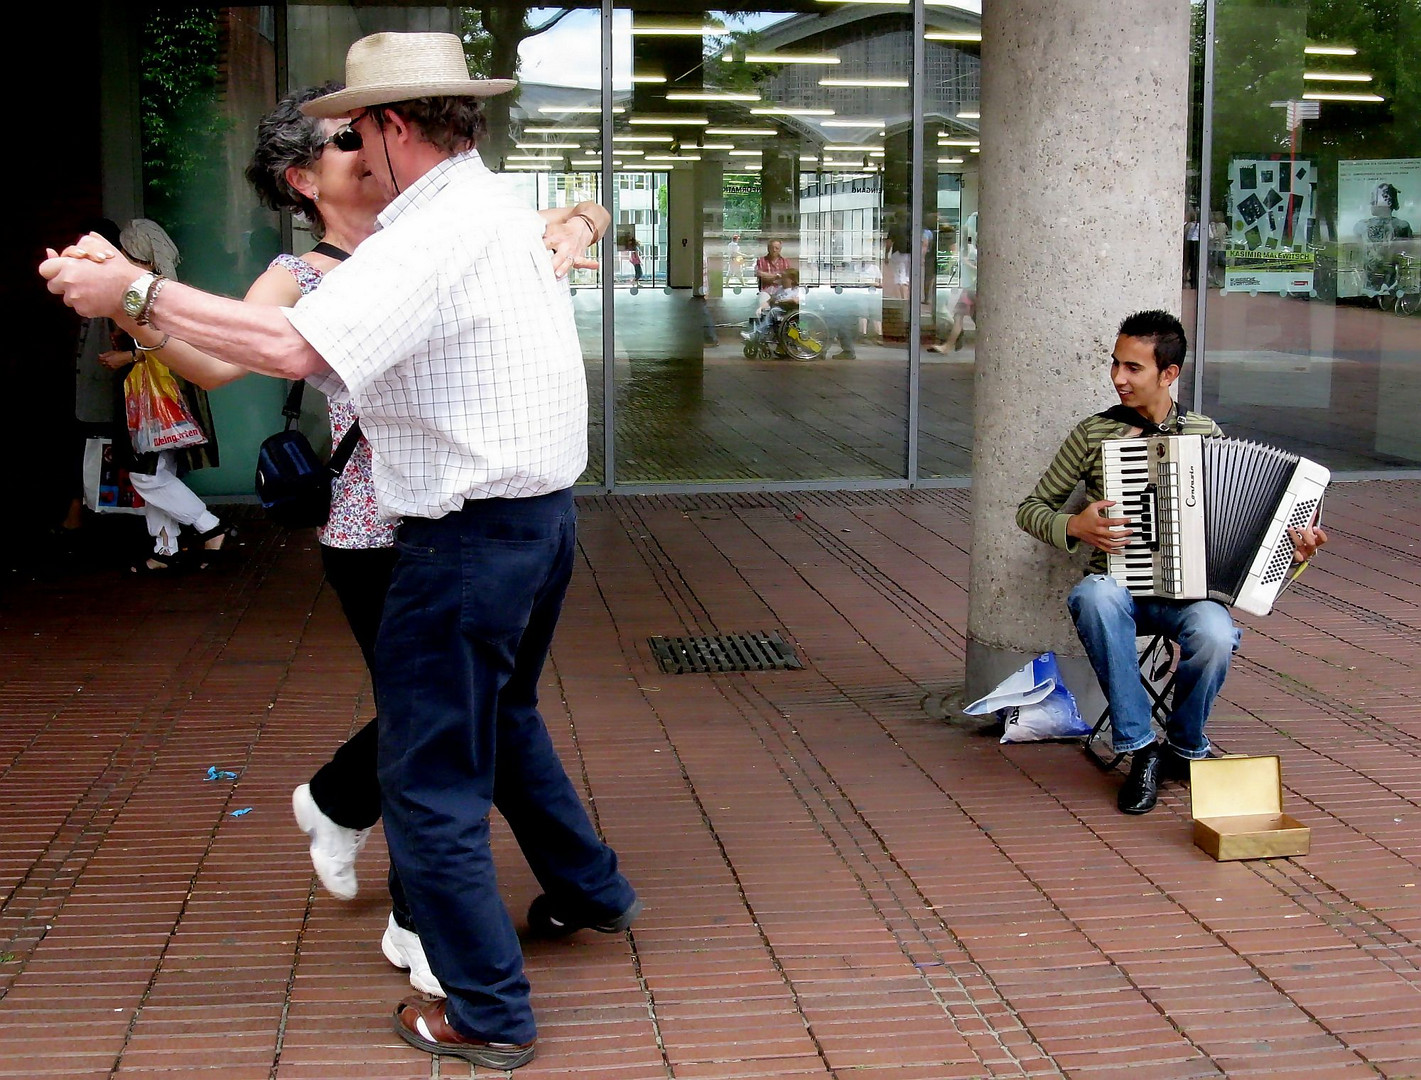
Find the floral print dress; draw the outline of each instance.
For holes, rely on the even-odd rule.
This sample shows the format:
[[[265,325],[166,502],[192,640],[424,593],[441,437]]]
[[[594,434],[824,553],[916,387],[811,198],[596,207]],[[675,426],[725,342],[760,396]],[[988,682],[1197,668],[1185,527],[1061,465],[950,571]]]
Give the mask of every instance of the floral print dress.
[[[318,530],[318,542],[329,547],[344,549],[362,549],[392,546],[396,522],[381,515],[376,500],[372,474],[372,451],[363,433],[343,472],[333,480],[331,510],[327,524]],[[322,272],[296,256],[282,254],[271,263],[291,273],[304,295],[314,290],[323,278]],[[331,425],[332,447],[337,447],[359,415],[351,403],[330,401],[328,405]]]

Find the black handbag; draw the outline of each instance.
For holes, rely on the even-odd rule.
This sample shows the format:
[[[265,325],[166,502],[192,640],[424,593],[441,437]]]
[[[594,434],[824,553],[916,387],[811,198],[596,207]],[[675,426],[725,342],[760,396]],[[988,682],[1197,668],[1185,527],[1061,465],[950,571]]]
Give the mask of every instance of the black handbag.
[[[360,437],[359,421],[353,423],[335,449],[329,463],[322,462],[304,434],[292,426],[300,416],[304,382],[298,379],[293,384],[283,407],[286,423],[284,430],[264,440],[259,449],[255,477],[256,491],[270,519],[289,528],[318,527],[327,524],[330,512],[332,481],[344,471]]]
[[[256,491],[269,517],[277,523],[292,528],[324,526],[329,519],[332,481],[343,472],[361,435],[358,420],[353,423],[334,451],[330,463],[323,463],[303,433],[292,428],[300,416],[304,382],[298,379],[292,384],[282,411],[287,420],[284,430],[264,440],[259,449],[255,477]],[[349,253],[323,242],[316,245],[314,251],[343,261]]]

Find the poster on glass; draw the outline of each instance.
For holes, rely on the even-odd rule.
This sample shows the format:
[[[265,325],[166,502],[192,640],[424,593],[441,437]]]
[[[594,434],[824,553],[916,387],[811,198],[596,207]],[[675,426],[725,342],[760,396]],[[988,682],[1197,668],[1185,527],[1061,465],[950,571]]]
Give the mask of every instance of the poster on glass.
[[[1228,169],[1230,226],[1225,257],[1224,292],[1275,293],[1282,295],[1314,295],[1314,253],[1310,244],[1314,234],[1316,171],[1313,161],[1257,157],[1235,157]]]
[[[1382,307],[1387,308],[1400,297],[1407,301],[1421,289],[1416,280],[1421,251],[1416,235],[1421,226],[1421,159],[1369,159],[1338,162],[1338,237],[1339,259],[1337,296],[1375,298]]]

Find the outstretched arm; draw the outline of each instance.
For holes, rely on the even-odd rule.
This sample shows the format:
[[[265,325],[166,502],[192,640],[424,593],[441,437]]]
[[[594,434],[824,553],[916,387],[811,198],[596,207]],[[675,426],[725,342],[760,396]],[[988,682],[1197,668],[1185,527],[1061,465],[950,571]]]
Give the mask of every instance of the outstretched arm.
[[[150,311],[150,324],[219,359],[247,369],[291,379],[327,372],[331,369],[279,310],[212,295],[171,280],[165,282]],[[50,291],[63,297],[65,303],[85,316],[119,317],[122,313],[122,294],[141,272],[100,235],[91,233],[61,255],[51,250],[39,269]]]
[[[140,327],[124,316],[114,320],[140,344],[150,349],[149,355],[156,357],[172,370],[203,389],[210,390],[223,386],[250,373],[247,368],[222,360],[198,349],[170,333],[166,333],[151,326]],[[269,269],[253,283],[243,302],[278,307],[292,306],[301,296],[300,288],[290,273],[278,267]]]

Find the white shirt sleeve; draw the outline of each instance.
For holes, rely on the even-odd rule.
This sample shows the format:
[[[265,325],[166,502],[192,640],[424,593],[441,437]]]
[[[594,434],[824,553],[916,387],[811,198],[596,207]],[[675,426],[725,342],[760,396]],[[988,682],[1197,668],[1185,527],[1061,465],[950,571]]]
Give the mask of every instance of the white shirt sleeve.
[[[441,290],[439,269],[444,260],[434,257],[427,244],[397,227],[366,239],[355,254],[325,275],[320,288],[302,298],[295,307],[284,310],[293,327],[317,350],[350,394],[358,396],[371,382],[431,339],[439,315]]]

